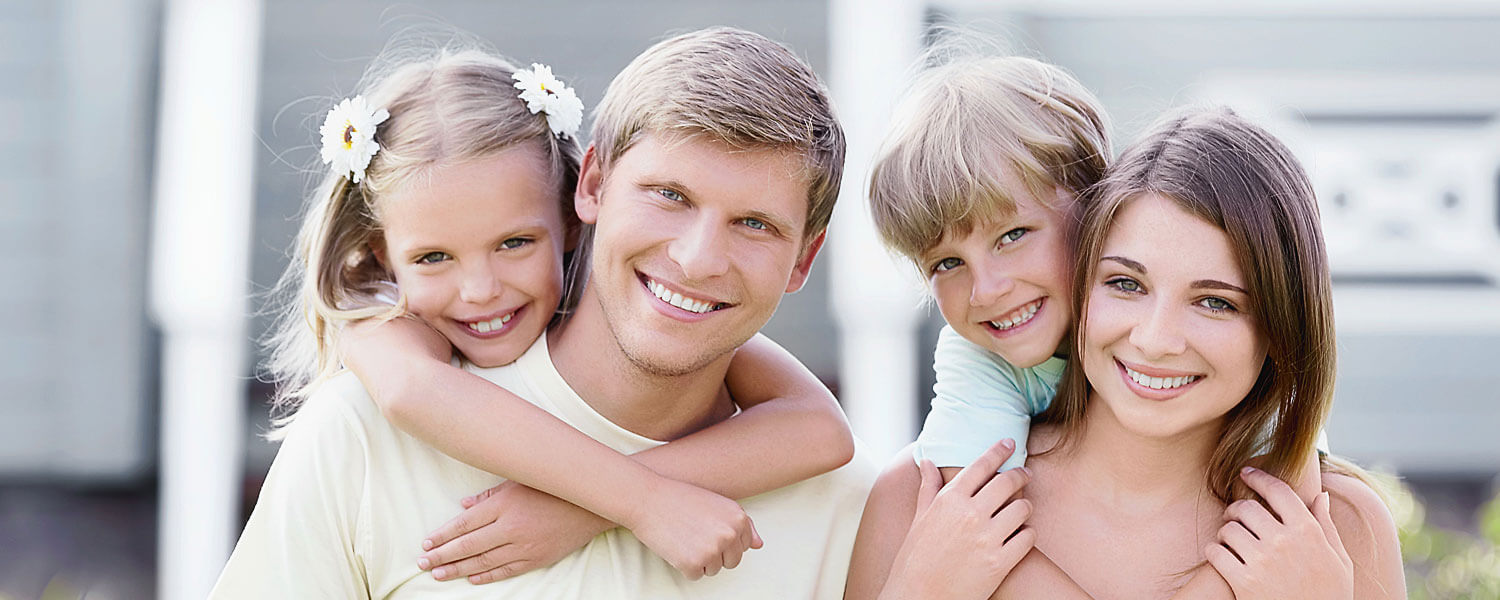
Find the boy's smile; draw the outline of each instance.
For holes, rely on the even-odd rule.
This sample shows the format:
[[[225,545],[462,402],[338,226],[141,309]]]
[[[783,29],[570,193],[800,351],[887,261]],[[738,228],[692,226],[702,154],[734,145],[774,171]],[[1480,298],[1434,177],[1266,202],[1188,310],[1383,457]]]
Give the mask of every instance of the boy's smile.
[[[1073,198],[1060,188],[1050,207],[1025,194],[1017,194],[1014,213],[977,221],[967,233],[950,230],[922,259],[932,293],[945,320],[964,338],[996,353],[1012,365],[1025,368],[1038,365],[1057,353],[1070,327],[1070,251],[1064,246],[1067,239],[1063,214]],[[1011,188],[1025,190],[1018,182]]]

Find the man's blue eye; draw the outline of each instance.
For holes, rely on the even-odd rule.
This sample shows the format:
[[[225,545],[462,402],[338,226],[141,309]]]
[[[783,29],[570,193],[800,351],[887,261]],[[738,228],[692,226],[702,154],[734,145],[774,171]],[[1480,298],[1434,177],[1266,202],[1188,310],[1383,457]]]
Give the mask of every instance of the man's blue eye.
[[[933,270],[937,272],[941,272],[950,270],[962,265],[963,261],[955,257],[949,257],[940,260],[935,264]]]
[[[660,189],[658,193],[665,198],[674,202],[679,202],[683,201],[682,195],[672,189]]]
[[[759,219],[751,218],[747,218],[742,222],[747,226],[753,229],[760,230],[764,230],[769,229],[768,225]]]

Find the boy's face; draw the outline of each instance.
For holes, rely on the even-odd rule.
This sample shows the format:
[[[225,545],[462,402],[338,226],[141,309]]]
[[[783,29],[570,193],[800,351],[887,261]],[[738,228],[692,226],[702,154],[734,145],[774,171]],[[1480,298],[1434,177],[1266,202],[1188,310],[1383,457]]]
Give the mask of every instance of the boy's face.
[[[1024,368],[1036,366],[1055,354],[1071,326],[1071,254],[1066,246],[1067,232],[1064,216],[1074,197],[1064,189],[1058,187],[1050,207],[1028,194],[1016,194],[1015,212],[980,220],[965,236],[951,230],[919,260],[944,320],[966,339],[996,353],[1012,365]],[[1010,189],[1025,190],[1018,183]]]
[[[540,158],[529,147],[508,150],[497,155],[434,169],[427,183],[400,187],[380,199],[385,244],[376,252],[406,298],[408,310],[445,336],[460,353],[479,366],[492,367],[510,363],[524,353],[541,334],[558,306],[562,281],[561,257],[568,242],[556,189]]]
[[[751,338],[772,316],[783,294],[798,289],[805,280],[821,241],[821,233],[808,244],[804,243],[808,187],[802,174],[802,157],[782,150],[738,150],[716,141],[694,137],[669,141],[649,134],[616,159],[606,173],[600,170],[591,149],[575,202],[582,221],[596,224],[591,277],[583,302],[597,302],[619,348],[633,364],[651,374],[668,376],[692,373],[725,356]]]

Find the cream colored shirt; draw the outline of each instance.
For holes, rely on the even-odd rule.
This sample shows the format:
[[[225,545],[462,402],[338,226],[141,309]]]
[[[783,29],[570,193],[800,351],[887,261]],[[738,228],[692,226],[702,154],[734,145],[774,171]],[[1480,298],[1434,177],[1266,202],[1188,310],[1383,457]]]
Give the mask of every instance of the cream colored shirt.
[[[738,568],[696,581],[688,581],[621,527],[606,532],[553,566],[497,583],[477,586],[462,580],[440,582],[415,566],[423,537],[459,513],[457,499],[498,484],[503,479],[455,460],[388,424],[356,378],[346,372],[328,382],[301,408],[276,457],[254,511],[211,596],[215,598],[535,598],[539,599],[670,598],[841,598],[854,536],[876,469],[860,449],[851,463],[829,473],[741,502],[765,542],[764,548],[747,552]],[[623,429],[599,415],[568,386],[550,361],[545,336],[512,365],[493,369],[467,368],[535,404],[610,447],[628,454],[663,444]]]

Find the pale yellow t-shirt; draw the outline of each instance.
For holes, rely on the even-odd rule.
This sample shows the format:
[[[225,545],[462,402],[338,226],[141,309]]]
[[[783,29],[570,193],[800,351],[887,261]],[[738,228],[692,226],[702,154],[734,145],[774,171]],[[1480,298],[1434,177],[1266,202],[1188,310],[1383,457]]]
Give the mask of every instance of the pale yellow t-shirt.
[[[764,549],[749,551],[738,568],[696,581],[687,580],[622,528],[607,531],[553,566],[497,583],[477,586],[462,580],[439,582],[415,566],[423,537],[459,513],[458,499],[500,483],[503,479],[459,462],[391,426],[357,380],[347,372],[329,381],[302,407],[274,461],[254,511],[211,596],[215,598],[535,598],[539,599],[670,598],[841,598],[851,550],[864,503],[877,472],[857,443],[854,461],[832,472],[741,502],[765,542]],[[605,444],[628,455],[664,443],[636,435],[605,419],[579,398],[552,366],[545,336],[512,365],[493,369],[467,368],[530,401]]]

